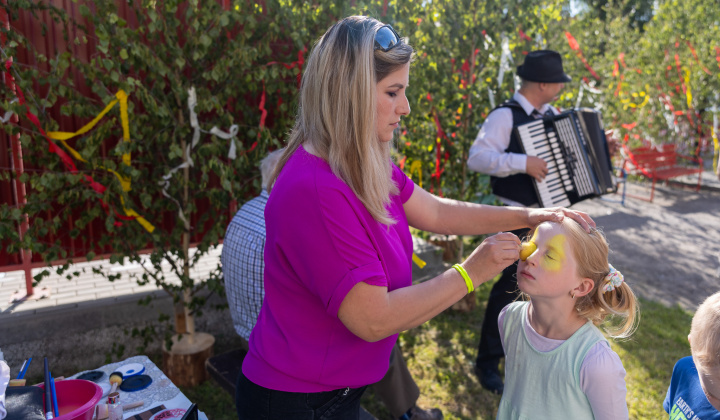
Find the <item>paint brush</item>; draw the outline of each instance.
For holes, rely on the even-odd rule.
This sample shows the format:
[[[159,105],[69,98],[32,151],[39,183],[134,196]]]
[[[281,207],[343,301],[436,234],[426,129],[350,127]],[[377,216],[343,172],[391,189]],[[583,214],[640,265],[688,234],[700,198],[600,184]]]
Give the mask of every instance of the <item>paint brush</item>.
[[[10,379],[8,385],[9,387],[16,386],[23,386],[27,383],[24,377],[29,366],[33,358],[28,358],[30,359],[26,359],[21,367],[16,379]]]
[[[59,417],[59,411],[55,383],[55,379],[54,379],[51,374],[51,385],[52,397],[53,409],[55,417]]]
[[[45,419],[49,420],[54,418],[53,414],[52,405],[52,394],[50,380],[51,378],[48,363],[47,356],[44,359],[44,384],[45,396],[44,405]]]
[[[118,372],[112,372],[109,377],[109,382],[112,384],[111,389],[108,395],[116,391],[116,390],[123,380],[123,376],[122,373]]]
[[[26,372],[32,360],[32,358],[28,358],[30,359],[26,359],[20,369],[17,379],[23,379]]]

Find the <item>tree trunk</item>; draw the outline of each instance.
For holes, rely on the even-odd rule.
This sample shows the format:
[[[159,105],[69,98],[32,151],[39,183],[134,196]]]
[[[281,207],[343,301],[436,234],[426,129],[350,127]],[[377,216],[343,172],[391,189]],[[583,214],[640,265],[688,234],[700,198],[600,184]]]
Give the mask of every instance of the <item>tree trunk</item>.
[[[206,360],[214,355],[213,347],[215,340],[213,336],[207,333],[201,332],[195,332],[192,336],[194,340],[190,340],[191,335],[187,334],[182,335],[179,341],[177,335],[172,336],[172,348],[168,351],[163,347],[163,371],[172,382],[178,386],[186,386],[190,387],[198,385],[209,378],[205,365]]]

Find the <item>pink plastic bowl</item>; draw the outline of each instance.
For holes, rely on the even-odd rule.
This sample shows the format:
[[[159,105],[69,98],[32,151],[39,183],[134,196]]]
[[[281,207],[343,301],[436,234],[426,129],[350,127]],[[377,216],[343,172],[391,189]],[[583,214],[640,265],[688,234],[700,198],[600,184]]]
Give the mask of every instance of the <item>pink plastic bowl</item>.
[[[100,402],[103,392],[101,387],[90,381],[78,379],[69,379],[55,382],[55,387],[57,396],[59,415],[55,420],[92,420],[95,406]],[[44,384],[40,384],[40,387],[44,388]]]

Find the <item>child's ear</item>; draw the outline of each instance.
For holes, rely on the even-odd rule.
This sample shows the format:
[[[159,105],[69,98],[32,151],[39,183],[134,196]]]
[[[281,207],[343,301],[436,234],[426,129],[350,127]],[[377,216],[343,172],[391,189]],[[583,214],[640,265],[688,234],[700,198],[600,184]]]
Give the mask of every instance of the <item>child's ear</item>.
[[[594,281],[589,278],[582,278],[579,284],[574,290],[576,297],[580,297],[584,296],[588,294],[593,290],[594,286]]]

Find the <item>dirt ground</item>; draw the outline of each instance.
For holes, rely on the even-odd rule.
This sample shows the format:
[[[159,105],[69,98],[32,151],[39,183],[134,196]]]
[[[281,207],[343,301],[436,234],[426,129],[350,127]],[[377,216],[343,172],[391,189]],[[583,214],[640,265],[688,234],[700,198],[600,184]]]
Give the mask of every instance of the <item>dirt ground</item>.
[[[610,262],[624,274],[625,278],[636,293],[645,298],[671,305],[678,304],[691,312],[709,295],[720,290],[720,193],[716,190],[703,190],[699,192],[674,186],[657,186],[653,203],[627,197],[624,206],[619,202],[620,196],[613,194],[575,204],[572,208],[589,213],[606,234],[611,248]],[[650,189],[646,186],[628,183],[628,193],[649,196]]]

